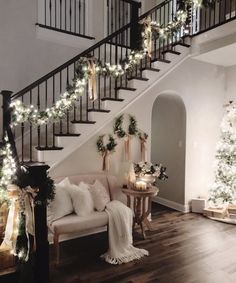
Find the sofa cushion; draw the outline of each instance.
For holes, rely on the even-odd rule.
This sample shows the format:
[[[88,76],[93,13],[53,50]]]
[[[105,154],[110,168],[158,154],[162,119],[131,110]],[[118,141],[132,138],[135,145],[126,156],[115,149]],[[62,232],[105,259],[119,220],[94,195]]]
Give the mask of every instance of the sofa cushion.
[[[89,173],[91,174],[79,174],[74,176],[70,176],[68,177],[71,183],[74,184],[79,185],[80,182],[83,182],[92,185],[97,180],[101,182],[104,186],[111,197],[110,193],[108,180],[106,175],[102,173],[93,173],[95,174]],[[55,179],[55,182],[58,183],[65,177],[59,177]]]
[[[47,210],[48,218],[48,222],[50,223],[69,214],[73,213],[73,208],[72,201],[70,195],[68,191],[68,187],[71,186],[68,179],[67,178],[60,182],[61,183],[55,185],[55,196],[54,200],[50,203]]]
[[[68,185],[68,190],[71,197],[75,213],[79,216],[85,216],[93,212],[94,210],[94,204],[92,196],[89,190],[89,185],[83,182],[80,182],[79,186],[72,184],[69,187]]]
[[[103,185],[99,180],[96,180],[94,184],[90,186],[89,190],[92,196],[94,204],[95,209],[98,211],[102,211],[104,210],[107,203],[110,202],[110,196],[107,191],[105,187]]]
[[[75,214],[71,214],[64,217],[53,222],[51,226],[52,231],[57,234],[65,234],[76,233],[82,231],[84,231],[104,226],[108,224],[108,217],[106,212],[94,212],[90,214],[82,217]]]

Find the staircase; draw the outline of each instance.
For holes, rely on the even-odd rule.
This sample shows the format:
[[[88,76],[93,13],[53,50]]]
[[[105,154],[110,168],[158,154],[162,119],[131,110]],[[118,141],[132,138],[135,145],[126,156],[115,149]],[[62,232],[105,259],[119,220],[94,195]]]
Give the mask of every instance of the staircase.
[[[146,56],[135,68],[130,74],[126,74],[119,78],[107,77],[98,76],[97,82],[98,88],[98,99],[95,101],[90,101],[87,87],[84,93],[67,113],[65,117],[57,122],[41,126],[35,126],[30,123],[23,123],[15,128],[14,133],[16,147],[20,163],[30,163],[40,162],[47,163],[53,168],[77,149],[121,112],[125,110],[132,102],[145,94],[149,88],[158,82],[188,57],[190,44],[190,37],[183,36],[182,32],[170,35],[164,39],[157,38],[152,40],[152,58]],[[30,104],[37,105],[38,110],[43,110],[55,104],[59,97],[66,89],[67,85],[71,82],[74,77],[78,60],[82,57],[93,56],[103,63],[118,64],[124,62],[133,48],[139,44],[140,36],[140,29],[137,35],[138,21],[148,16],[154,21],[158,22],[165,27],[172,20],[178,8],[174,0],[167,0],[152,9],[134,21],[122,27],[118,30],[41,78],[20,91],[11,95],[11,101],[19,99],[26,104]]]

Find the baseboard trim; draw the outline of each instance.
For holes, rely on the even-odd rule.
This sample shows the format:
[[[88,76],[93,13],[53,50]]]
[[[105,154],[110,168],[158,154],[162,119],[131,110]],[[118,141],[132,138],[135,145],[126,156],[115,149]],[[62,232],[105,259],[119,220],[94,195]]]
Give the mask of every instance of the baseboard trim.
[[[186,205],[180,204],[176,202],[163,198],[156,196],[158,197],[154,197],[153,200],[155,202],[168,207],[184,213],[188,213],[190,212],[190,208],[189,205]]]

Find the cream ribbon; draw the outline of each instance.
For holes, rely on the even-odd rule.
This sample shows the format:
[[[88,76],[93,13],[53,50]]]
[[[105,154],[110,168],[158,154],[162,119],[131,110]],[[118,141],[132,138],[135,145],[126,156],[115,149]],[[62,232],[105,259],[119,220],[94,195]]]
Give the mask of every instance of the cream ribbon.
[[[109,154],[108,150],[106,150],[103,155],[103,159],[102,170],[105,171],[109,171]]]
[[[146,162],[146,139],[142,138],[140,138],[140,145],[141,157],[141,161]]]
[[[16,255],[16,243],[18,234],[19,218],[21,210],[25,216],[25,231],[27,238],[27,253],[25,259],[26,262],[29,258],[30,248],[30,235],[34,236],[34,250],[36,245],[35,236],[35,232],[34,209],[34,199],[37,194],[37,190],[32,188],[29,186],[22,190],[18,186],[14,185],[8,185],[8,194],[11,201],[6,227],[4,239],[0,247],[0,249],[11,249]],[[23,208],[19,204],[23,202],[24,203]]]
[[[143,46],[147,49],[147,53],[150,58],[152,57],[152,28],[151,23],[152,21],[150,16],[147,17],[141,21],[139,21],[141,22],[139,23],[144,25],[144,37],[145,35],[144,44],[146,46]]]
[[[96,65],[94,61],[94,59],[88,59],[88,69],[90,72],[90,76],[88,80],[88,84],[89,96],[92,101],[96,101],[94,100],[98,99],[97,90],[97,82],[96,69]]]
[[[131,159],[131,150],[130,146],[131,140],[131,136],[129,135],[127,136],[126,136],[124,140],[125,154],[125,159],[126,161],[130,161]]]

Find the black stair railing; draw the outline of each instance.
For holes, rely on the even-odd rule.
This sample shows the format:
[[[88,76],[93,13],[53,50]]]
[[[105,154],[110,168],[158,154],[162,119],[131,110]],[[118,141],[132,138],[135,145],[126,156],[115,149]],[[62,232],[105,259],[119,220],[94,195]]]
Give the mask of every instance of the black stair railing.
[[[122,27],[138,19],[140,13],[141,3],[142,2],[138,2],[131,0],[107,0],[107,8],[106,12],[107,16],[106,22],[107,35],[109,35],[120,29]],[[130,35],[128,31],[118,38],[118,43],[123,45],[127,45],[127,41],[130,37]],[[132,35],[132,30],[131,33]]]
[[[177,34],[172,34],[163,40],[157,38],[152,40],[153,50],[152,58],[146,56],[134,70],[129,75],[125,74],[121,78],[108,77],[99,75],[97,79],[98,97],[96,101],[89,100],[88,86],[84,93],[67,113],[65,117],[59,121],[47,125],[35,126],[28,122],[22,123],[14,128],[15,141],[17,146],[20,162],[31,162],[36,161],[35,150],[61,150],[62,148],[58,146],[56,138],[59,136],[76,136],[73,130],[73,125],[77,123],[93,123],[89,118],[89,113],[94,111],[107,112],[103,108],[103,101],[110,100],[119,100],[118,93],[118,89],[128,89],[130,77],[142,78],[142,74],[143,70],[152,68],[152,63],[165,59],[165,51],[170,50],[174,51],[175,43],[184,41],[184,37],[181,37],[181,33]],[[119,39],[126,36],[134,26],[132,22],[123,27],[80,54],[65,63],[20,91],[11,95],[11,101],[18,99],[28,105],[32,104],[37,106],[38,110],[44,110],[53,105],[58,100],[60,95],[66,90],[68,83],[70,83],[74,77],[77,63],[80,58],[90,55],[95,57],[104,64],[108,62],[111,64],[118,64],[126,60],[131,50],[130,43],[123,45],[119,45]],[[174,18],[177,8],[174,0],[167,0],[149,11],[140,17],[139,20],[143,19],[149,15],[152,20],[165,25]],[[141,38],[139,33],[133,39],[132,45]]]
[[[196,35],[212,29],[231,21],[235,19],[236,19],[236,1],[234,0],[219,0],[217,1],[213,1],[212,4],[205,6],[199,7],[194,9],[192,15],[192,35]]]
[[[39,19],[38,26],[56,31],[78,36],[92,39],[92,37],[88,35],[88,17],[87,13],[88,5],[86,0],[41,0],[39,6],[39,12],[40,14]]]

